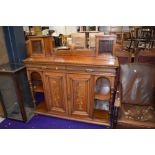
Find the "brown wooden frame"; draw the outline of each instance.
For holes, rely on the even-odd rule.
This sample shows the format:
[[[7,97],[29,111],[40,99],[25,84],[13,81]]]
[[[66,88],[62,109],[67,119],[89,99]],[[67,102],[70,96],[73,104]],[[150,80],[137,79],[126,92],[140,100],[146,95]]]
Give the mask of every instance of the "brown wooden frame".
[[[116,35],[105,35],[101,36],[96,36],[96,57],[105,57],[103,56],[108,54],[111,55],[115,55],[115,49],[116,39]],[[112,53],[104,53],[100,55],[99,46],[100,41],[103,41],[101,40],[105,40],[109,41],[107,40],[111,41],[112,39],[113,43],[112,48]]]
[[[27,41],[28,46],[27,44],[28,55],[31,57],[43,57],[52,55],[53,50],[54,46],[54,41],[52,37],[50,36],[31,36],[27,37],[30,39]],[[41,53],[33,53],[32,44],[33,44],[32,42],[34,41],[40,41],[41,43],[41,47],[42,49]]]

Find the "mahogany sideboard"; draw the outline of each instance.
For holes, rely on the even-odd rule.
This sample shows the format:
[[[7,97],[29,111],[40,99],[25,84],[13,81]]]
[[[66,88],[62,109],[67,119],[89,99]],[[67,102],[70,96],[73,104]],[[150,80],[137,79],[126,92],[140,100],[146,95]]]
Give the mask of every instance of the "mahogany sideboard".
[[[34,57],[28,58],[24,60],[27,70],[27,74],[31,90],[33,96],[33,100],[35,107],[35,113],[40,114],[58,117],[68,119],[75,120],[97,124],[109,126],[111,125],[111,109],[113,105],[114,99],[114,85],[115,81],[116,71],[118,67],[118,61],[116,57],[109,55],[105,55],[105,57],[100,58],[84,56],[66,56],[54,55],[56,56],[42,57]],[[38,93],[42,94],[42,98],[39,102],[36,99],[37,92]]]

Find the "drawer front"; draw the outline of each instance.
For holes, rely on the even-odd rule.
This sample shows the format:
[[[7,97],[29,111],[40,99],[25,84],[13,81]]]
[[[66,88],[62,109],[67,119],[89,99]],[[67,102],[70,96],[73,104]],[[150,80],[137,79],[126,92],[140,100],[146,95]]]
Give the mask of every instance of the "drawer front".
[[[52,70],[65,70],[66,68],[65,64],[64,66],[58,65],[27,65],[26,67],[30,70],[36,69],[43,70],[49,70],[47,69]]]
[[[44,69],[58,70],[65,70],[67,68],[65,66],[55,65],[42,65],[41,68]]]
[[[39,65],[28,65],[26,66],[28,70],[35,70],[33,69],[40,70],[44,70],[42,71],[48,70],[61,71],[72,72],[76,72],[76,73],[78,72],[92,74],[99,74],[97,73],[103,74],[101,73],[107,74],[111,74],[115,75],[116,73],[116,69],[112,68],[100,67],[93,66],[95,67],[91,66],[76,66],[72,65],[74,66],[70,65],[46,65],[42,64],[44,65],[37,64]]]
[[[66,69],[68,71],[79,71],[87,73],[108,73],[115,74],[116,70],[115,72],[115,69],[103,68],[95,67],[91,67],[87,66],[89,67],[85,66],[67,66]]]

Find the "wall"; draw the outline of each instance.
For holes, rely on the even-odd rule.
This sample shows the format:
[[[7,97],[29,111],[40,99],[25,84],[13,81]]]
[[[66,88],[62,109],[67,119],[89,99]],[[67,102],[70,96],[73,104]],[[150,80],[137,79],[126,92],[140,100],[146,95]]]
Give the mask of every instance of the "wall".
[[[7,50],[4,37],[3,28],[4,27],[0,26],[0,65],[3,64],[10,62],[9,61],[8,57]]]

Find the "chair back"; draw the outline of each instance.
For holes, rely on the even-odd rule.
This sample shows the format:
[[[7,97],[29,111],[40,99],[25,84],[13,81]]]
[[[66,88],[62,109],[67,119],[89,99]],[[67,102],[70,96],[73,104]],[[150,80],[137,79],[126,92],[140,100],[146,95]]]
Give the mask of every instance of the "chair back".
[[[72,33],[71,36],[72,40],[72,44],[76,45],[75,46],[75,47],[80,48],[86,48],[86,38],[85,33]]]
[[[130,64],[121,65],[120,79],[121,89],[122,87],[121,97],[122,99],[121,98],[122,103],[132,104],[141,105],[155,105],[155,65],[149,64],[134,63],[130,63]]]

